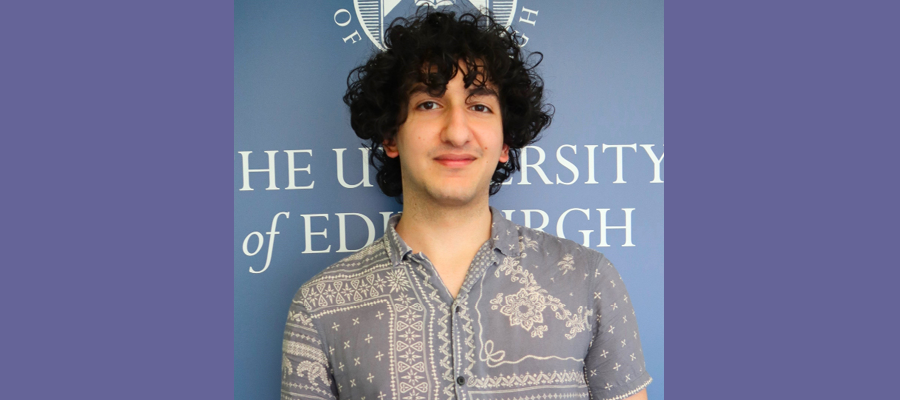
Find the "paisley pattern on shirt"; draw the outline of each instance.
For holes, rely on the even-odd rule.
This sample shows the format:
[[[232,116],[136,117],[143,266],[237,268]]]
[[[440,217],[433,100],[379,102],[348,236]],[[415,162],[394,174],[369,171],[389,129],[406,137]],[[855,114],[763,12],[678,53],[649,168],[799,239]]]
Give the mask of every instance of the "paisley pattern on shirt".
[[[285,330],[282,363],[282,399],[525,399],[622,399],[643,389],[652,380],[644,367],[636,316],[618,272],[602,254],[567,240],[514,224],[492,207],[492,236],[477,252],[455,300],[426,256],[413,253],[394,230],[400,216],[391,217],[386,234],[371,245],[329,267],[301,286],[292,302]]]

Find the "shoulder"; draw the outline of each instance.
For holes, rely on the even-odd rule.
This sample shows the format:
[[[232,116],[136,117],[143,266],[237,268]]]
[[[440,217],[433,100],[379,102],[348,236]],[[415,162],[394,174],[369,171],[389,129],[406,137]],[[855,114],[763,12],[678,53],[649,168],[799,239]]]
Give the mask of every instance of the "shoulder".
[[[294,299],[295,304],[301,304],[310,310],[317,306],[316,299],[321,293],[324,287],[337,281],[364,279],[368,275],[375,271],[392,267],[392,263],[387,250],[385,238],[381,237],[371,244],[348,256],[330,265],[315,275],[303,284],[296,293]]]
[[[514,223],[519,239],[519,250],[522,258],[533,256],[542,260],[546,263],[553,262],[559,263],[559,267],[563,273],[577,269],[593,269],[608,262],[603,254],[595,250],[570,240],[520,225]]]
[[[499,270],[514,269],[520,266],[531,274],[547,288],[557,292],[561,291],[566,294],[584,291],[595,292],[597,283],[611,279],[607,277],[613,269],[608,268],[609,262],[602,253],[570,240],[547,233],[515,224],[510,224],[510,231],[514,227],[519,247],[514,251],[506,252],[507,249],[500,249],[506,255],[499,267]]]

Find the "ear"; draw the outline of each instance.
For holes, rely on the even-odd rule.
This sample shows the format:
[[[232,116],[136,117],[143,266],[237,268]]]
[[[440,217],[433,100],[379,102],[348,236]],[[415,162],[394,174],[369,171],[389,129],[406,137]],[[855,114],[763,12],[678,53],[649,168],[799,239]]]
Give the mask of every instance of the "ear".
[[[399,156],[399,152],[397,148],[396,141],[395,139],[385,139],[383,142],[383,147],[386,155],[391,158],[396,158]]]
[[[509,160],[509,146],[506,144],[504,144],[501,150],[501,154],[498,162],[505,163]]]

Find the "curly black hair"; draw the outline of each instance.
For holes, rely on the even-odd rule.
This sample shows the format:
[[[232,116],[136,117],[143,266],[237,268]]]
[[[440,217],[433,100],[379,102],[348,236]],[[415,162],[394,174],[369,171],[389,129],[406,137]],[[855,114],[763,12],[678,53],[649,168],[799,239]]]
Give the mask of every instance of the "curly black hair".
[[[520,149],[538,140],[540,132],[550,125],[554,107],[543,100],[543,81],[535,70],[544,56],[537,51],[526,56],[520,46],[521,39],[498,23],[488,14],[478,14],[429,11],[424,9],[411,18],[398,18],[391,23],[384,35],[385,51],[374,54],[365,63],[353,69],[347,79],[348,88],[342,100],[349,106],[351,127],[369,148],[370,162],[377,171],[376,180],[383,193],[402,202],[402,189],[400,159],[387,157],[382,146],[385,140],[393,141],[401,125],[406,121],[409,92],[416,84],[423,83],[432,94],[442,94],[460,69],[460,62],[466,66],[464,81],[466,88],[471,85],[482,86],[489,82],[495,86],[501,107],[504,142],[510,149],[508,162],[499,163],[492,177],[490,195],[496,194],[505,180],[520,169],[519,156]],[[533,55],[536,61],[528,64]]]

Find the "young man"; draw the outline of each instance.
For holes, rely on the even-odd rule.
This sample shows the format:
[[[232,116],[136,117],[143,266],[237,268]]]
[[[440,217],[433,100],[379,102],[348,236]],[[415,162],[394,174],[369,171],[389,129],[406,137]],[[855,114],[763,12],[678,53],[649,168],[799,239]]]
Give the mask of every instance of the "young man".
[[[392,217],[386,234],[373,244],[325,269],[300,288],[292,303],[284,336],[282,399],[542,399],[547,398],[644,399],[651,379],[645,369],[636,321],[624,284],[612,264],[599,253],[569,241],[511,223],[487,201],[518,167],[519,149],[533,142],[550,121],[552,108],[542,102],[543,82],[523,58],[516,38],[488,17],[431,12],[396,22],[385,33],[387,49],[350,73],[345,101],[350,107],[353,131],[370,142],[379,186],[387,195],[402,198],[403,214]]]

